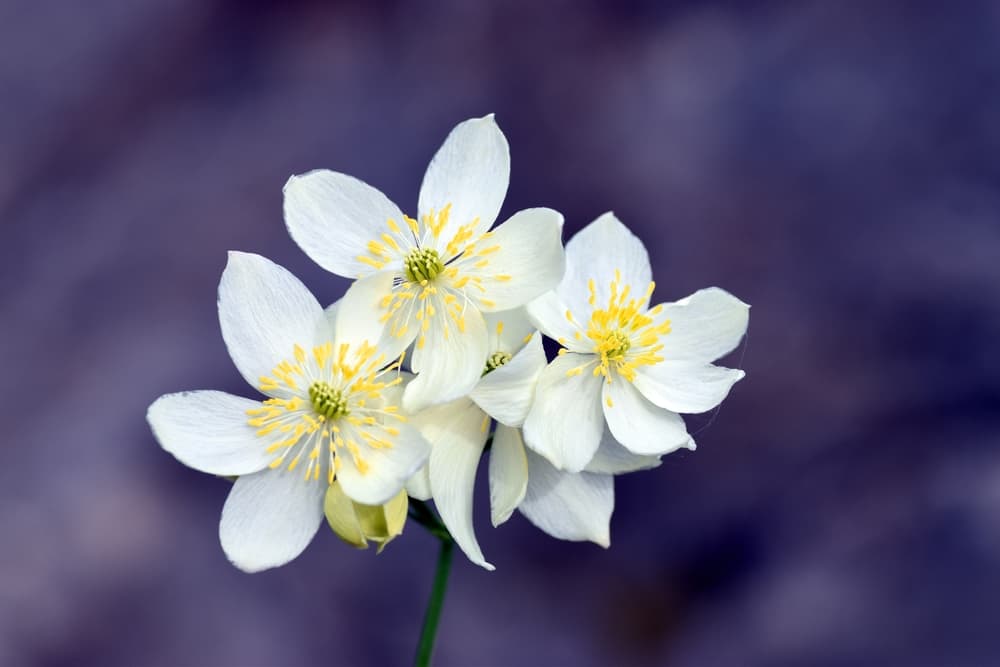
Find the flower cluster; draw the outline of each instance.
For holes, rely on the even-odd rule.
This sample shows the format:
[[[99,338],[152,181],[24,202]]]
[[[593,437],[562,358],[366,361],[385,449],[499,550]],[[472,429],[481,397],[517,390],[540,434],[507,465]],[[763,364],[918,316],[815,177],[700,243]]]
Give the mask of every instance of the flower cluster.
[[[207,473],[237,478],[221,512],[220,539],[227,557],[241,570],[257,571],[285,564],[304,550],[325,518],[341,538],[359,548],[376,541],[380,549],[404,529],[408,499],[433,500],[445,526],[470,560],[490,570],[473,528],[472,499],[477,468],[487,448],[491,519],[495,527],[518,511],[552,537],[608,544],[615,475],[656,467],[665,453],[695,446],[679,413],[702,413],[718,405],[744,373],[711,363],[736,348],[748,325],[748,306],[719,288],[702,290],[679,301],[649,306],[654,289],[646,247],[612,214],[607,212],[562,245],[563,216],[548,207],[521,210],[494,227],[508,188],[509,144],[491,116],[459,123],[431,161],[421,186],[416,217],[408,216],[381,192],[350,176],[325,170],[292,177],[284,187],[284,216],[291,237],[320,267],[354,281],[341,300],[325,310],[302,283],[281,267],[258,255],[231,252],[219,286],[218,309],[223,338],[238,372],[265,397],[253,400],[215,391],[184,392],[160,397],[149,409],[148,420],[161,446],[186,465]],[[550,363],[542,345],[543,334],[561,346]]]

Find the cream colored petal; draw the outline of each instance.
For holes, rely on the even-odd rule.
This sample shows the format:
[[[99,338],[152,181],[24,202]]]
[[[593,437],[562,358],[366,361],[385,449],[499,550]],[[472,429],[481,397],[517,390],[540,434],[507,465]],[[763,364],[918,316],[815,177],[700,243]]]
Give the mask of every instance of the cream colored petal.
[[[382,320],[385,310],[380,304],[391,293],[394,276],[390,271],[382,271],[358,280],[353,283],[339,302],[335,328],[337,345],[348,343],[352,350],[358,350],[363,343],[378,347],[380,352],[388,361],[397,358],[406,348],[413,339],[413,335],[399,337],[394,335]]]
[[[421,431],[432,445],[429,467],[430,485],[435,504],[442,519],[458,545],[472,562],[491,571],[495,567],[486,561],[476,538],[472,517],[475,476],[489,430],[489,421],[484,412],[467,399],[460,399],[439,409],[429,418],[425,416],[420,422]]]
[[[585,472],[617,475],[655,468],[661,464],[660,456],[634,454],[614,439],[609,430],[605,428],[600,445],[595,455],[585,468]]]
[[[725,399],[733,385],[746,375],[743,371],[716,366],[706,363],[667,360],[654,365],[638,367],[634,383],[636,388],[650,401],[658,406],[675,412],[693,414],[705,412],[716,407]]]
[[[323,502],[328,485],[324,482],[304,481],[302,472],[284,469],[268,470],[240,477],[234,484],[224,505],[220,523],[220,540],[224,551],[231,562],[238,568],[247,572],[256,572],[283,565],[297,557],[308,546],[323,520]]]
[[[431,447],[415,427],[408,423],[392,421],[391,425],[400,431],[396,436],[381,435],[393,445],[389,448],[374,448],[368,445],[353,426],[346,426],[342,420],[341,425],[343,438],[358,443],[363,463],[359,465],[351,455],[343,451],[337,454],[341,459],[341,468],[337,472],[337,478],[346,494],[356,502],[367,505],[380,505],[387,502],[397,494],[411,477],[428,459]]]
[[[551,291],[544,294],[527,305],[526,309],[533,324],[545,335],[571,351],[583,353],[593,352],[593,343],[585,336],[585,328],[591,317],[591,310],[571,310],[565,301],[555,292]],[[586,299],[585,295],[581,298]]]
[[[557,290],[561,298],[575,312],[588,312],[588,281],[593,279],[596,295],[595,306],[605,309],[609,303],[611,282],[618,270],[621,277],[619,290],[629,284],[633,296],[641,296],[647,288],[652,278],[648,254],[642,242],[609,211],[601,216],[574,235],[566,245],[566,274]]]
[[[662,455],[687,446],[690,441],[683,419],[679,415],[652,404],[629,382],[617,376],[612,382],[603,384],[603,408],[608,427],[614,438],[633,453],[643,455]]]
[[[484,410],[500,422],[509,426],[518,427],[523,424],[534,397],[536,384],[547,363],[540,336],[535,335],[528,344],[508,362],[485,375],[471,392],[470,397]]]
[[[370,253],[368,246],[370,241],[380,242],[382,234],[392,233],[388,220],[392,219],[398,228],[405,229],[402,211],[378,190],[350,176],[326,170],[316,170],[305,174],[291,177],[284,187],[284,214],[287,227],[292,238],[312,260],[331,273],[355,279],[373,272],[372,260],[379,257]],[[392,254],[392,261],[386,265],[400,266],[401,253],[392,253],[390,247],[385,247],[386,259]],[[398,235],[397,245],[406,239],[407,235]],[[369,262],[359,261],[358,256],[369,256]]]
[[[477,252],[464,256],[458,261],[459,275],[469,275],[479,278],[485,291],[470,290],[483,312],[504,311],[523,306],[558,285],[565,271],[565,261],[561,237],[563,218],[558,212],[544,207],[519,211],[492,231],[489,238],[476,243]],[[478,252],[493,251],[481,257]]]
[[[720,288],[706,288],[674,303],[662,304],[662,310],[656,316],[658,321],[669,319],[671,330],[662,340],[665,346],[661,353],[666,359],[710,362],[723,356],[738,346],[747,329],[750,306]]]
[[[588,464],[599,446],[604,420],[600,405],[602,378],[591,373],[593,356],[569,353],[558,357],[541,373],[536,389],[535,398],[524,424],[524,439],[528,447],[541,454],[557,467],[572,472],[579,472]],[[573,370],[585,366],[579,374]]]
[[[606,548],[610,545],[610,520],[614,505],[613,476],[589,473],[573,473],[557,470],[547,461],[531,451],[527,451],[529,472],[526,494],[518,509],[526,517],[541,530],[558,539],[577,541],[590,541]]]
[[[490,227],[497,218],[508,188],[510,169],[509,146],[491,114],[482,118],[472,119],[462,122],[453,129],[431,161],[425,174],[419,196],[418,210],[421,217],[442,211],[446,206],[450,206],[449,222],[440,235],[436,244],[439,250],[443,250],[460,226],[474,223],[473,238],[477,238]]]
[[[525,496],[528,480],[528,467],[525,449],[519,429],[497,424],[490,452],[489,475],[492,525],[496,527],[506,522]]]
[[[255,429],[248,424],[248,410],[260,408],[260,402],[216,391],[192,391],[165,395],[156,400],[149,408],[147,418],[155,436],[163,448],[187,466],[206,473],[229,476],[253,473],[265,469],[273,455],[266,454],[266,444],[255,435]]]
[[[505,311],[492,312],[483,314],[489,336],[488,350],[491,354],[495,352],[503,352],[514,355],[526,345],[530,337],[537,329],[528,316],[526,309],[522,307]]]
[[[322,308],[306,287],[294,276],[284,268],[259,255],[230,251],[228,262],[219,285],[218,311],[223,338],[236,367],[250,385],[259,388],[261,376],[268,376],[276,365],[293,358],[295,344],[307,349],[317,344],[324,333],[326,323]]]

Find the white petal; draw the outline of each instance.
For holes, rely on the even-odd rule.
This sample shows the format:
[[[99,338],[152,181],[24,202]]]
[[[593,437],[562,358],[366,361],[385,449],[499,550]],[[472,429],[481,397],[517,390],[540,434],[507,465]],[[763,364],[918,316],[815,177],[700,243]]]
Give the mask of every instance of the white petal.
[[[529,318],[526,309],[522,307],[506,311],[483,313],[489,336],[488,353],[503,352],[514,355],[526,345],[531,334],[535,332],[536,328]]]
[[[669,319],[671,330],[661,341],[666,345],[661,355],[672,360],[712,361],[721,357],[736,348],[748,328],[749,306],[730,294],[718,288],[706,288],[674,303],[663,304],[663,311],[656,316],[657,320]]]
[[[482,315],[474,307],[467,308],[464,316],[465,332],[459,330],[442,305],[438,309],[427,335],[424,348],[415,348],[411,361],[412,370],[418,375],[404,390],[404,408],[407,412],[415,413],[430,405],[444,403],[468,394],[480,379],[486,364],[488,335]]]
[[[614,439],[607,427],[602,436],[601,444],[592,460],[588,464],[585,469],[586,472],[609,474],[624,474],[657,467],[661,464],[660,456],[635,454],[631,452]]]
[[[632,384],[623,378],[617,376],[611,383],[604,383],[604,412],[610,432],[616,440],[633,453],[649,455],[661,455],[689,445],[690,440],[683,419],[677,414],[656,406],[648,401]]]
[[[565,261],[561,238],[563,215],[547,207],[521,210],[494,229],[489,239],[479,242],[478,246],[499,248],[487,257],[488,263],[485,267],[460,269],[460,275],[467,273],[480,277],[486,290],[478,300],[482,311],[501,311],[523,306],[558,285],[565,271]],[[469,261],[478,261],[474,256]],[[471,295],[478,297],[474,290]]]
[[[547,361],[540,336],[535,335],[523,349],[512,357],[510,361],[482,377],[469,396],[484,410],[499,422],[510,426],[517,427],[523,424],[534,397],[535,387],[540,375],[547,365]]]
[[[323,501],[328,485],[323,481],[305,481],[301,470],[276,469],[263,471],[237,479],[224,505],[220,525],[220,538],[223,549],[230,561],[243,571],[255,572],[282,565],[296,558],[309,544],[323,519]]]
[[[558,470],[541,457],[527,450],[529,473],[527,492],[518,509],[525,516],[536,526],[550,535],[559,539],[575,541],[591,541],[605,548],[610,544],[609,524],[614,505],[613,475],[587,473],[570,473]]]
[[[447,205],[451,206],[448,225],[438,238],[441,247],[451,240],[460,226],[468,224],[478,218],[473,237],[477,238],[491,226],[496,219],[506,194],[509,182],[510,166],[509,147],[492,114],[481,118],[464,121],[453,129],[431,161],[425,174],[419,196],[418,209],[421,219],[432,211],[439,212]]]
[[[323,309],[304,285],[287,270],[261,256],[248,253],[230,252],[228,262],[220,282],[218,309],[223,338],[236,367],[249,384],[258,388],[261,376],[268,376],[278,363],[293,358],[295,344],[310,350],[317,342],[325,327]]]
[[[524,446],[519,429],[497,424],[490,453],[489,474],[491,509],[491,519],[494,527],[506,522],[525,496],[528,480],[528,465]]]
[[[649,366],[641,366],[636,369],[635,386],[648,400],[660,407],[676,412],[693,414],[705,412],[717,406],[725,399],[733,385],[745,376],[744,371],[715,366],[707,363],[668,360]]]
[[[391,424],[399,429],[399,436],[383,436],[394,445],[390,448],[372,449],[361,436],[354,437],[353,427],[346,427],[341,423],[345,440],[352,439],[359,444],[363,459],[367,466],[365,472],[361,472],[350,455],[345,452],[341,454],[342,462],[337,478],[346,494],[356,502],[367,505],[381,505],[399,493],[409,479],[427,462],[430,451],[430,445],[415,427],[408,423],[401,423],[393,420]]]
[[[407,481],[405,488],[409,496],[419,500],[426,501],[432,498],[429,476],[429,466],[425,464]]]
[[[218,475],[243,475],[259,471],[266,467],[273,456],[266,453],[266,444],[255,435],[255,429],[249,426],[247,410],[261,407],[259,402],[217,391],[192,391],[165,395],[156,400],[147,411],[147,419],[155,436],[163,448],[187,466],[203,472]]]
[[[554,291],[550,291],[530,303],[526,307],[529,317],[535,326],[547,336],[573,352],[589,353],[593,351],[593,344],[586,336],[581,327],[586,325],[590,318],[590,311],[572,311],[572,321],[566,316],[570,309],[565,301]]]
[[[385,311],[380,305],[382,299],[391,293],[394,275],[391,271],[382,271],[357,280],[353,283],[339,302],[338,315],[336,321],[336,345],[348,343],[353,351],[358,349],[363,341],[378,348],[388,361],[397,358],[412,340],[413,335],[398,337],[393,335],[386,323],[381,321]]]
[[[336,325],[337,317],[342,300],[343,299],[339,299],[324,310],[324,316],[326,321],[325,326],[325,335],[319,337],[322,339],[324,338],[331,341],[335,339],[336,335]]]
[[[334,274],[354,278],[371,273],[374,269],[371,265],[358,261],[357,256],[368,254],[367,243],[390,231],[388,220],[392,219],[399,227],[405,227],[402,211],[378,190],[350,176],[326,170],[317,170],[298,176],[291,176],[284,188],[284,216],[291,237],[313,261]]]
[[[593,361],[593,356],[568,353],[558,357],[544,369],[539,378],[534,401],[524,424],[525,443],[559,468],[574,472],[582,470],[592,458],[600,443],[604,420],[600,405],[602,378],[593,376],[591,363],[579,374],[567,375],[568,371]]]
[[[495,567],[486,561],[476,538],[472,519],[473,493],[476,471],[488,433],[488,417],[468,399],[460,399],[435,410],[433,417],[425,416],[421,422],[421,429],[425,436],[433,445],[429,465],[431,489],[435,504],[443,521],[459,546],[472,562],[491,571]]]
[[[601,216],[574,235],[566,245],[566,274],[557,291],[577,317],[581,311],[589,313],[589,299],[588,280],[593,279],[596,295],[595,305],[600,308],[607,307],[610,296],[610,286],[617,269],[621,276],[620,290],[624,285],[630,285],[632,296],[641,296],[651,280],[651,269],[648,254],[642,242],[610,212]]]

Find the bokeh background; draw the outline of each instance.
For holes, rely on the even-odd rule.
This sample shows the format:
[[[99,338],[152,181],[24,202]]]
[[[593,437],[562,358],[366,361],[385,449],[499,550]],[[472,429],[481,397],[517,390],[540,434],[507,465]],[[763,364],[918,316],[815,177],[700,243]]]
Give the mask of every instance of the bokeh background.
[[[992,2],[592,2],[243,2],[232,0],[2,0],[0,6],[0,341],[4,364],[0,487],[0,665],[198,666],[399,665],[410,662],[436,555],[436,541],[414,525],[382,555],[353,551],[325,530],[297,562],[253,577],[230,567],[217,543],[217,520],[229,484],[184,468],[157,447],[144,420],[147,405],[163,392],[214,387],[250,395],[227,357],[216,322],[215,289],[229,248],[259,252],[290,268],[327,302],[346,286],[311,263],[287,236],[281,217],[281,187],[290,174],[324,166],[359,176],[412,212],[425,165],[453,124],[494,111],[512,146],[512,180],[504,213],[543,204],[565,212],[567,236],[611,208],[644,239],[652,254],[660,301],[718,284],[753,305],[748,342],[727,361],[749,372],[719,412],[689,420],[700,449],[670,456],[659,469],[618,479],[611,549],[551,540],[518,515],[499,530],[489,529],[484,485],[476,502],[481,542],[498,570],[491,575],[458,558],[439,640],[437,665],[982,666],[1000,664],[1000,6]]]

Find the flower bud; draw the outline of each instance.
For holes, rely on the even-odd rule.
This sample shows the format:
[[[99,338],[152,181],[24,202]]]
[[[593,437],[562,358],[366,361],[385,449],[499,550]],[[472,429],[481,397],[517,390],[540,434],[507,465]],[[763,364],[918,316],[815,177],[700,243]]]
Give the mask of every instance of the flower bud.
[[[379,553],[393,539],[401,533],[407,517],[408,499],[406,492],[402,491],[385,504],[376,506],[365,505],[355,502],[346,495],[336,480],[329,487],[325,498],[324,509],[327,520],[332,530],[344,541],[351,545],[361,549],[367,548],[369,541],[375,542]]]

